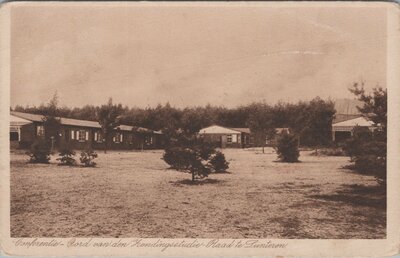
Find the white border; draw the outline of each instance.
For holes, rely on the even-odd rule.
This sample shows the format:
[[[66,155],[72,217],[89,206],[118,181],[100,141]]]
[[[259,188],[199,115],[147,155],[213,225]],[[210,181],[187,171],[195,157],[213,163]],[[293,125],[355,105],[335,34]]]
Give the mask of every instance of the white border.
[[[232,2],[228,3],[220,2],[137,2],[133,3],[121,2],[47,2],[43,3],[27,2],[10,2],[2,5],[0,16],[1,27],[0,56],[1,63],[0,78],[1,82],[0,93],[1,108],[0,115],[1,126],[0,143],[0,155],[1,160],[0,171],[1,219],[0,243],[5,253],[16,255],[53,255],[104,255],[111,256],[115,255],[155,256],[282,256],[386,256],[398,254],[400,247],[400,210],[398,206],[400,193],[400,178],[399,174],[400,162],[400,133],[399,129],[400,120],[399,116],[400,106],[399,98],[400,94],[400,24],[399,5],[381,2],[376,3],[370,2],[366,3],[358,2]],[[9,187],[10,182],[9,167],[9,156],[8,123],[3,121],[9,121],[10,89],[9,90],[10,76],[9,62],[10,58],[10,13],[12,8],[20,5],[31,6],[58,5],[106,6],[137,5],[157,6],[161,5],[174,6],[234,6],[240,8],[248,6],[268,6],[272,8],[285,7],[315,7],[322,6],[345,7],[385,7],[387,11],[387,86],[389,94],[388,133],[388,201],[387,239],[375,240],[302,240],[268,239],[276,243],[288,243],[287,247],[283,249],[257,249],[253,248],[247,249],[179,248],[169,248],[161,253],[161,248],[69,248],[65,247],[50,248],[41,248],[35,247],[25,248],[15,247],[10,236],[9,200],[10,196]],[[118,241],[118,239],[99,238],[92,241]],[[56,239],[66,243],[69,239]],[[179,241],[178,238],[164,241]],[[198,241],[209,241],[200,238]],[[220,240],[229,242],[231,240]]]

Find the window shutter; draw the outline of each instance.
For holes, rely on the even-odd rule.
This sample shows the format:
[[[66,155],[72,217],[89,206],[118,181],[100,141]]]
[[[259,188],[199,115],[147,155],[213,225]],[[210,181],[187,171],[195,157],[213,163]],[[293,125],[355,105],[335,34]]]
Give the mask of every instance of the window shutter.
[[[76,139],[79,140],[79,131],[76,131]]]
[[[98,133],[96,131],[94,135],[94,140],[97,141],[98,141]]]
[[[113,142],[117,141],[116,140],[115,135],[113,138]]]
[[[71,130],[71,139],[74,140],[75,138],[75,131],[73,130]]]
[[[123,134],[121,132],[120,137],[120,142],[124,141],[123,140]]]
[[[89,133],[90,132],[86,131],[86,141],[90,140],[89,139]]]

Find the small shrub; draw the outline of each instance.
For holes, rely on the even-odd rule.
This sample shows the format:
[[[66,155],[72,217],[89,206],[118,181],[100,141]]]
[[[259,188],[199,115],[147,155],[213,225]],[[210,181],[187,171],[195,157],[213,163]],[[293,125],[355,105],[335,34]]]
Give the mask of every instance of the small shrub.
[[[312,156],[346,156],[346,155],[345,151],[342,148],[338,147],[334,147],[336,148],[326,148],[320,149],[311,153]]]
[[[81,152],[80,157],[80,161],[83,165],[85,167],[95,167],[96,165],[96,164],[93,160],[98,157],[97,153],[90,149],[89,150],[85,150]]]
[[[51,152],[50,147],[44,140],[38,140],[32,144],[29,152],[28,153],[28,154],[30,158],[29,162],[34,163],[49,163],[50,157]]]
[[[343,147],[346,154],[352,158],[361,155],[363,155],[365,151],[365,144],[370,142],[373,140],[372,135],[368,128],[362,127],[355,127],[353,131],[353,135],[352,138],[348,139],[345,143]]]
[[[229,167],[229,162],[227,162],[223,153],[219,151],[217,151],[215,155],[214,154],[210,160],[210,163],[212,167],[215,172],[225,172]]]
[[[387,171],[386,160],[387,150],[386,135],[379,131],[371,132],[366,128],[356,128],[353,133],[353,137],[347,141],[344,148],[347,154],[351,159],[352,163],[354,161],[352,169],[362,174],[373,175],[382,186],[386,183],[386,177]]]
[[[180,171],[187,172],[192,174],[192,182],[196,179],[207,177],[215,168],[211,163],[211,159],[215,156],[216,151],[211,145],[205,144],[194,144],[190,146],[175,146],[166,148],[165,152],[162,159],[172,168]],[[216,162],[219,162],[219,158],[217,158]]]
[[[74,157],[76,153],[71,149],[67,147],[63,149],[62,149],[59,154],[60,158],[57,158],[58,161],[60,161],[60,164],[58,165],[72,166],[76,165],[76,161]]]
[[[386,171],[386,159],[384,158],[377,157],[374,155],[364,155],[362,156],[356,157],[354,160],[354,168],[358,171],[363,174],[379,174],[382,170]]]
[[[162,158],[171,168],[179,170],[184,170],[189,168],[190,164],[191,154],[188,148],[180,147],[170,147],[165,150],[165,151]]]
[[[298,139],[294,134],[284,133],[279,136],[277,143],[276,152],[277,150],[278,158],[283,162],[298,162],[299,153],[298,146]]]
[[[386,163],[386,157],[378,157],[374,155],[364,155],[354,158],[354,170],[362,174],[372,175],[377,179],[378,183],[382,185],[386,183],[387,170]]]

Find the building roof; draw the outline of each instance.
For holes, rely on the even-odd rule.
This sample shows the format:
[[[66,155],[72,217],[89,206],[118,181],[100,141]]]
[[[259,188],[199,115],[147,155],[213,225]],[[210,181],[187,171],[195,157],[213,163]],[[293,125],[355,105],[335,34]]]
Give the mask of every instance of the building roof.
[[[60,117],[60,123],[63,125],[79,126],[84,127],[97,128],[101,128],[101,126],[98,122],[94,121],[82,120]],[[44,115],[25,113],[21,112],[11,111],[11,115],[28,120],[35,122],[43,122]]]
[[[22,118],[12,115],[10,115],[10,125],[13,126],[20,126],[32,123],[32,121]]]
[[[135,127],[132,126],[124,125],[120,125],[115,128],[118,129],[122,131],[133,131],[131,130]]]
[[[280,134],[284,132],[286,133],[290,133],[290,129],[288,128],[275,128],[275,132],[276,134]]]
[[[344,121],[350,120],[355,118],[362,117],[362,115],[360,114],[335,114],[335,116],[332,123],[334,124],[337,123]]]
[[[66,125],[77,126],[86,127],[97,128],[101,128],[101,126],[98,122],[85,120],[72,119],[68,118],[61,118],[60,122],[62,123],[60,124]]]
[[[17,117],[31,121],[36,122],[43,122],[43,117],[42,115],[26,113],[21,112],[11,111],[11,115],[15,117]]]
[[[200,129],[199,134],[236,134],[241,133],[240,131],[233,129],[220,126],[216,125],[213,125],[208,127]]]
[[[63,125],[78,126],[83,127],[96,128],[100,129],[101,125],[97,122],[96,121],[82,120],[60,117],[60,123]],[[11,117],[14,119],[11,119],[11,123],[18,118],[18,119],[22,119],[29,122],[43,122],[43,120],[44,116],[38,114],[34,114],[12,111],[11,112]],[[119,125],[119,126],[115,128],[118,128],[123,131],[131,131],[135,128],[137,132],[144,133],[155,133],[160,134],[160,132],[155,132],[149,129],[140,127],[136,127],[127,125]]]
[[[154,131],[146,128],[133,126],[125,125],[120,125],[115,128],[118,129],[122,131],[133,131],[141,133],[151,133],[162,134]]]
[[[229,128],[234,130],[237,131],[244,133],[250,134],[251,132],[249,128]]]
[[[353,127],[358,126],[369,127],[373,127],[374,125],[374,123],[366,118],[364,117],[359,117],[351,119],[332,124],[332,127]]]

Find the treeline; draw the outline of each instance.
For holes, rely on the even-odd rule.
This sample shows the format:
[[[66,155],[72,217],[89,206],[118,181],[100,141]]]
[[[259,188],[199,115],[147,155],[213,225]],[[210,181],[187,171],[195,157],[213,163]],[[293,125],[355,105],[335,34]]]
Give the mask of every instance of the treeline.
[[[227,127],[248,127],[254,132],[264,132],[277,128],[289,128],[300,137],[302,145],[314,146],[319,145],[323,146],[330,143],[331,136],[331,126],[335,112],[334,103],[318,97],[310,101],[302,101],[295,103],[285,103],[281,102],[275,105],[271,105],[264,103],[254,103],[234,108],[230,108],[208,105],[201,107],[176,108],[167,103],[163,105],[160,104],[155,107],[141,108],[130,108],[117,104],[118,109],[121,113],[118,121],[122,124],[138,126],[166,132],[173,130],[180,130],[185,133],[190,134],[196,133],[202,128],[215,124]],[[99,106],[88,105],[78,108],[58,107],[58,116],[86,120],[98,121]],[[48,105],[33,106],[15,106],[14,111],[46,115]]]

